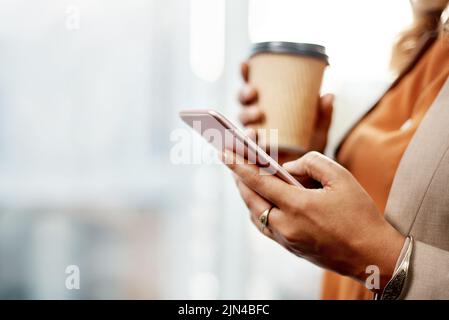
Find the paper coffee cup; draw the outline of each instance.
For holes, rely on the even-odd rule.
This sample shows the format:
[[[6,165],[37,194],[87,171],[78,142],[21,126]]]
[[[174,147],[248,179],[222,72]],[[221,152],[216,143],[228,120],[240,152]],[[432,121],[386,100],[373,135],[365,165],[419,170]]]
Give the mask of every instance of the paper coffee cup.
[[[258,105],[265,114],[264,121],[259,125],[254,127],[259,133],[259,144],[266,147],[277,147],[279,151],[292,151],[303,152],[309,150],[317,115],[320,90],[324,71],[329,62],[323,46],[312,44],[284,42],[264,42],[257,43],[253,46],[249,63],[250,68],[249,77],[249,82],[258,91]]]

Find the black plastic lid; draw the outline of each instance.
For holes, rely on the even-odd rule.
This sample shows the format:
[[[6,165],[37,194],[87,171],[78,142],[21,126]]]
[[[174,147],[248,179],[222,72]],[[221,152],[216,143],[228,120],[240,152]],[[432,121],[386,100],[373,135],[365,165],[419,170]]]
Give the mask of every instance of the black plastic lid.
[[[324,60],[328,65],[328,57],[325,50],[325,47],[320,45],[307,43],[303,43],[285,42],[276,41],[274,42],[267,42],[255,43],[252,47],[251,52],[251,56],[256,54],[265,52],[276,53],[284,53],[289,54],[304,55],[313,57],[318,58]]]

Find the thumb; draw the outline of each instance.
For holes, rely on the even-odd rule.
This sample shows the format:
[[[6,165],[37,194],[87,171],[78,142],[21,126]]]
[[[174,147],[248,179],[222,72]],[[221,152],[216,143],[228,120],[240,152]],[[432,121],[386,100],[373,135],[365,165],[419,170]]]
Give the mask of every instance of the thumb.
[[[296,160],[286,163],[282,166],[290,173],[297,176],[303,177],[307,176],[321,183],[322,187],[330,186],[338,177],[345,169],[337,163],[329,158],[318,152],[313,151]]]
[[[332,94],[326,94],[320,98],[319,109],[319,115],[317,121],[317,129],[320,130],[327,132],[330,126],[332,119],[333,109],[333,105],[335,96]]]
[[[327,143],[328,133],[332,121],[334,94],[326,94],[320,98],[318,112],[316,121],[315,126],[315,132],[312,138],[311,145],[311,150],[323,151]]]

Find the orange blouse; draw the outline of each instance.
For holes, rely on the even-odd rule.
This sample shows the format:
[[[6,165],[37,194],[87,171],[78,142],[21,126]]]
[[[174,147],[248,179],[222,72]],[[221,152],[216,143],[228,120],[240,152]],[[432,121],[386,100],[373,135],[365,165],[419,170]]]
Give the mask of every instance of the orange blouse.
[[[380,212],[384,211],[394,176],[402,156],[426,112],[436,97],[449,75],[449,39],[441,36],[430,47],[411,70],[390,90],[385,94],[376,107],[365,116],[352,130],[342,145],[337,157],[338,161],[352,173],[374,200]],[[371,299],[373,294],[361,284],[351,279],[326,271],[323,281],[322,292],[322,299]]]

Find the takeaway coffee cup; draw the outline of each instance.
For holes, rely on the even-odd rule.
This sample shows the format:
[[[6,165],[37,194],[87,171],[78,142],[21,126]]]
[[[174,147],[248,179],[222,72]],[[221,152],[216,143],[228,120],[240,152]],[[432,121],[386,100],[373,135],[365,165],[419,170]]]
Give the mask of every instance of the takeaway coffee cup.
[[[323,46],[314,44],[283,42],[265,42],[253,44],[249,61],[250,70],[249,75],[249,82],[258,92],[258,104],[265,114],[264,122],[253,128],[266,130],[258,130],[259,144],[268,148],[277,147],[280,152],[285,151],[303,152],[309,149],[318,110],[319,95],[324,71],[328,63],[328,57]]]

